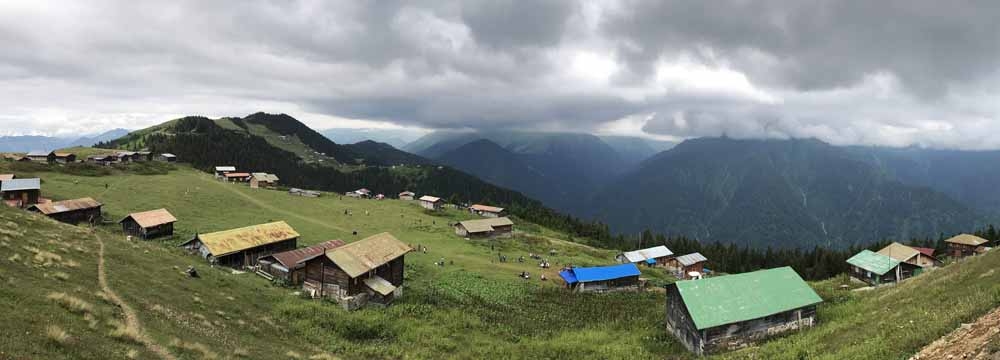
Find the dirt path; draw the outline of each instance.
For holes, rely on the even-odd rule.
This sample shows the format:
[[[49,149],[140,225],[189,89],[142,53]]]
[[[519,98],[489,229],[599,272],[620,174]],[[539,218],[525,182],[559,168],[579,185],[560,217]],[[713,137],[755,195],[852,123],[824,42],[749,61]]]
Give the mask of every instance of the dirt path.
[[[348,230],[332,224],[313,218],[279,208],[258,199],[234,188],[229,184],[214,179],[210,179],[200,175],[198,178],[204,181],[220,186],[237,195],[260,207],[274,212],[283,214],[327,228],[343,232],[349,232]]]
[[[970,324],[964,324],[949,334],[935,341],[910,358],[910,360],[939,359],[964,359],[987,360],[1000,359],[1000,354],[991,352],[987,345],[992,341],[1000,340],[1000,308],[997,308]]]
[[[98,267],[98,280],[100,288],[110,301],[119,307],[123,312],[125,319],[125,325],[129,332],[135,335],[135,339],[141,343],[151,352],[157,354],[160,358],[168,360],[176,360],[174,356],[159,344],[152,340],[145,332],[135,311],[114,292],[109,286],[107,281],[104,252],[104,242],[98,235],[92,234],[99,244]]]

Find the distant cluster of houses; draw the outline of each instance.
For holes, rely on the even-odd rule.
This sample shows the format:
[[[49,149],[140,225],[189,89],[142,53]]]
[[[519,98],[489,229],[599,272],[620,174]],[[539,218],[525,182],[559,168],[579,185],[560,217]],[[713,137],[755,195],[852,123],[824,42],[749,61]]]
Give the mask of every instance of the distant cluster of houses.
[[[935,255],[935,249],[909,246],[894,242],[876,252],[864,250],[846,260],[850,267],[849,273],[852,278],[869,285],[875,286],[896,283],[921,274],[926,271],[940,266],[942,262]],[[947,256],[955,260],[984,253],[992,249],[984,245],[989,241],[971,234],[961,234],[945,240],[947,247]]]
[[[214,169],[214,174],[217,179],[228,182],[239,183],[248,183],[250,188],[265,188],[272,189],[277,188],[280,179],[277,175],[264,172],[238,172],[235,166],[216,166]],[[299,189],[292,189],[298,192],[303,191]]]
[[[17,154],[4,154],[3,158],[8,161],[16,161],[57,164],[63,164],[83,162],[100,165],[107,165],[120,164],[134,162],[158,161],[167,162],[177,162],[177,156],[173,154],[167,153],[154,154],[148,151],[119,151],[111,153],[89,156],[85,159],[78,159],[76,154],[68,152],[46,151],[31,151],[23,155]]]

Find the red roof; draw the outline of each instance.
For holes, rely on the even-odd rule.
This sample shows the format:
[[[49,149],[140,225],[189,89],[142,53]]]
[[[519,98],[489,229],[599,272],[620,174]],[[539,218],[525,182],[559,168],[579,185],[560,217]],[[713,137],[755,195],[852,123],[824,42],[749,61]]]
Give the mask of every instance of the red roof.
[[[931,248],[913,247],[911,247],[924,255],[932,257],[934,256],[935,249]]]
[[[327,250],[339,247],[345,244],[345,242],[338,239],[336,240],[331,240],[303,248],[278,253],[271,255],[273,257],[284,266],[289,269],[293,269],[300,263],[316,256],[324,254],[326,250]]]
[[[248,173],[241,173],[232,172],[224,174],[226,175],[224,176],[228,178],[237,177],[248,177],[252,176]]]

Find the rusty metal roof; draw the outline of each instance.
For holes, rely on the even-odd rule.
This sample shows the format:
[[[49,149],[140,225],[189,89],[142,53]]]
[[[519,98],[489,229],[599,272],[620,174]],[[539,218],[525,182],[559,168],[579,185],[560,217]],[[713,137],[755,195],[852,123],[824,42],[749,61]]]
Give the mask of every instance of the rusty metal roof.
[[[951,243],[973,246],[979,246],[984,244],[989,241],[977,236],[968,234],[961,234],[944,241]]]
[[[509,226],[514,224],[508,217],[501,217],[499,218],[492,218],[473,220],[465,220],[458,223],[470,233],[478,233],[494,231],[494,227],[501,226]]]
[[[278,253],[271,255],[277,261],[287,268],[292,269],[299,265],[302,262],[323,254],[327,250],[336,248],[345,245],[344,241],[337,239],[327,241],[307,247]]]
[[[419,197],[420,202],[421,201],[424,201],[434,203],[441,201],[441,199],[437,197],[426,195]]]
[[[217,257],[260,246],[296,238],[300,236],[296,231],[283,221],[269,223],[222,231],[197,235],[197,238],[208,248],[212,255]]]
[[[365,273],[404,255],[413,249],[410,246],[400,241],[389,233],[385,232],[327,251],[326,256],[352,278],[357,277]]]
[[[95,208],[103,205],[101,203],[89,197],[84,198],[45,203],[41,203],[33,205],[28,209],[36,210],[46,215],[50,215],[72,211]]]
[[[178,220],[164,208],[142,212],[132,213],[118,222],[120,223],[129,218],[131,218],[143,228],[155,227],[156,226],[175,222]]]
[[[504,211],[505,209],[504,208],[485,205],[480,204],[477,204],[470,206],[470,209],[477,211],[480,211],[494,213],[499,213]]]

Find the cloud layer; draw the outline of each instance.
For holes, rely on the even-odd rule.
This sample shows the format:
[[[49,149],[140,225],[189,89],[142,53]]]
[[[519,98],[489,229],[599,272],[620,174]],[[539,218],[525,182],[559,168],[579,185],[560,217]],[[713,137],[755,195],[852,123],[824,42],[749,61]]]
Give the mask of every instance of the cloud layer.
[[[287,112],[317,127],[356,126],[405,126],[427,128],[505,128],[615,132],[679,138],[727,134],[736,137],[815,137],[838,144],[920,145],[969,149],[1000,148],[1000,86],[1000,41],[1000,4],[993,2],[948,4],[932,1],[622,1],[613,2],[425,1],[255,1],[221,2],[186,1],[12,2],[0,6],[0,134],[30,133],[71,134],[121,127],[142,127],[188,113],[230,117],[256,111]]]

